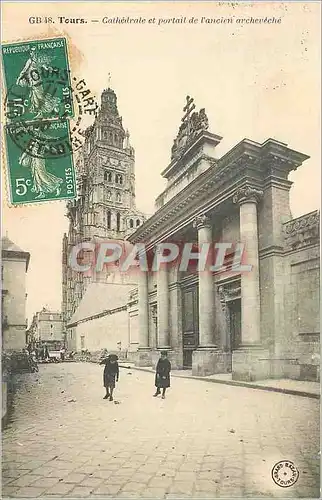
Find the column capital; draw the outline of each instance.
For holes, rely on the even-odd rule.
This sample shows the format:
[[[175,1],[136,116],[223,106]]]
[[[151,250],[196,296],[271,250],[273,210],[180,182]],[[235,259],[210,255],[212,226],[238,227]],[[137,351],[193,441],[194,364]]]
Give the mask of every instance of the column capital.
[[[200,229],[204,227],[208,227],[211,228],[211,221],[209,217],[204,214],[196,216],[193,222],[193,227],[199,230]]]
[[[243,204],[248,202],[253,203],[258,203],[260,199],[263,195],[263,191],[252,186],[244,186],[238,189],[233,197],[233,203]]]

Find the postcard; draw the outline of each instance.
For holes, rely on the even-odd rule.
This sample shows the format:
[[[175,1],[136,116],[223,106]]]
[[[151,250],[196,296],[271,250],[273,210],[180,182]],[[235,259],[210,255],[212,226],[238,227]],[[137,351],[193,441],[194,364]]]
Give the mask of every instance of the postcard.
[[[319,498],[320,486],[320,187],[321,115],[320,48],[321,34],[319,2],[79,2],[8,2],[2,8],[2,265],[2,498],[145,498],[149,499],[282,498]]]

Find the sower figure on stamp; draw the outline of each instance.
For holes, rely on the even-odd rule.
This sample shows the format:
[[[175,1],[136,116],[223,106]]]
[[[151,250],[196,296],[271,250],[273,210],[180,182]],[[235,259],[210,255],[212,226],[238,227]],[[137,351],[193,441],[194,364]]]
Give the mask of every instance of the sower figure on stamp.
[[[63,179],[58,177],[51,173],[46,171],[46,163],[45,159],[32,156],[27,152],[23,152],[19,159],[19,164],[24,167],[30,168],[32,177],[33,184],[31,190],[33,192],[37,193],[36,199],[44,198],[48,194],[55,192],[55,196],[59,195],[61,191],[61,184],[63,183]]]
[[[60,99],[59,98],[44,90],[43,82],[41,81],[42,69],[48,71],[53,69],[48,64],[51,59],[47,56],[38,54],[35,47],[32,47],[29,54],[29,58],[17,79],[17,85],[24,87],[28,87],[30,91],[30,100],[31,104],[30,111],[36,114],[35,118],[43,117],[44,114],[49,114],[53,113],[58,114],[59,110]]]
[[[157,389],[153,397],[157,397],[161,392],[162,387],[162,399],[165,399],[166,388],[170,387],[170,378],[171,364],[167,357],[167,352],[162,350],[161,356],[157,363],[155,379],[155,385]]]
[[[119,366],[117,361],[118,359],[117,355],[111,354],[105,358],[101,360],[100,365],[105,364],[103,376],[103,381],[105,389],[106,389],[106,393],[103,399],[109,399],[109,401],[113,401],[113,393],[115,386],[115,382],[119,380]]]

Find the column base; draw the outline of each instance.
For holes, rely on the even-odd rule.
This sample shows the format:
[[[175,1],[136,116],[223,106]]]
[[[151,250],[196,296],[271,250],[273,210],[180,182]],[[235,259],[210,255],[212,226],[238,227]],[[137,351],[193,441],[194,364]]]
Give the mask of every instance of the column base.
[[[142,347],[138,349],[138,354],[137,358],[134,365],[142,367],[151,366],[152,362],[151,352],[151,348],[147,347]]]
[[[212,347],[209,346],[205,347],[199,347],[197,350],[193,351],[192,358],[192,376],[207,376],[220,373],[226,373],[230,372],[231,368],[231,354],[224,352],[216,346]]]
[[[177,370],[182,369],[183,358],[182,351],[168,347],[169,348],[163,348],[153,349],[151,353],[152,365],[152,366],[155,370],[158,360],[160,359],[160,354],[162,350],[166,350],[167,352],[167,359],[170,361],[172,370]]]
[[[257,345],[247,346],[244,345],[237,350],[233,351],[232,358],[232,380],[244,381],[249,382],[260,380],[264,380],[270,378],[270,366],[269,351],[261,346]]]

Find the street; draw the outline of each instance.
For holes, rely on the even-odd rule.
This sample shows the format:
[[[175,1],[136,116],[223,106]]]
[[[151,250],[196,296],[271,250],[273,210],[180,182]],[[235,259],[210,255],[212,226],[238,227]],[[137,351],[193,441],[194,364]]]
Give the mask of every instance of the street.
[[[164,400],[152,397],[154,390],[154,374],[120,367],[120,380],[116,388],[113,403],[103,399],[102,366],[89,363],[62,363],[39,366],[39,373],[19,376],[20,385],[16,394],[14,411],[9,425],[3,434],[3,496],[29,498],[40,497],[83,497],[152,498],[278,497],[319,498],[319,401],[314,399],[174,377]],[[299,471],[299,479],[292,487],[284,488],[275,484],[272,478],[272,467],[281,460],[292,460]]]

